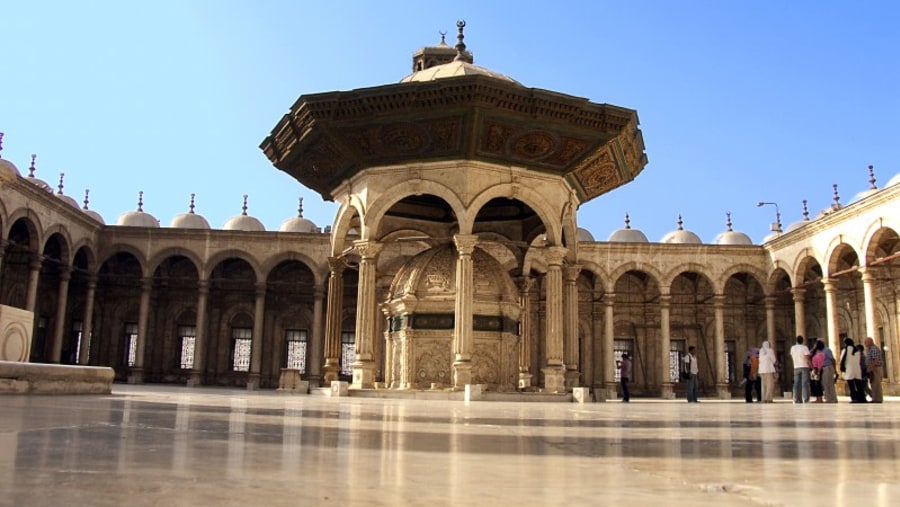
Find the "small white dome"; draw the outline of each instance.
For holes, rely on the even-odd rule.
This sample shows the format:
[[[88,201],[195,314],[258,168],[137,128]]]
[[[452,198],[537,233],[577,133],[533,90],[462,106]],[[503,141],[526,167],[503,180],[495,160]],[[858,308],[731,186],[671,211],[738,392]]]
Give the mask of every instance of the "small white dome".
[[[854,203],[858,201],[862,200],[880,191],[876,188],[869,188],[858,193],[851,199],[850,203]]]
[[[810,223],[811,221],[807,219],[803,220],[797,221],[788,226],[785,232],[791,232],[800,228]]]
[[[594,242],[595,240],[592,234],[587,229],[583,228],[578,228],[577,231],[578,242]]]
[[[287,219],[283,221],[279,229],[281,232],[302,233],[315,233],[319,232],[315,223],[303,217],[303,200],[301,197],[299,200],[298,212],[298,216]]]
[[[138,206],[136,211],[130,211],[120,215],[117,221],[117,225],[121,226],[155,228],[159,228],[159,223],[157,219],[148,213],[145,213],[142,208],[143,204],[142,196],[144,191],[140,191],[139,194]]]
[[[21,175],[18,170],[14,164],[4,159],[0,158],[0,179],[10,180],[14,180]]]
[[[80,209],[80,207],[76,200],[70,196],[63,194],[61,194],[57,193],[56,195],[59,199],[68,204],[76,208]]]
[[[195,194],[191,193],[190,200],[189,211],[175,216],[170,223],[170,227],[188,229],[198,229],[209,230],[210,226],[207,220],[203,217],[195,213]]]
[[[891,178],[885,186],[885,188],[895,185],[900,184],[900,173],[897,174]]]
[[[625,215],[625,228],[614,231],[609,237],[607,241],[612,242],[643,243],[647,243],[648,240],[645,234],[641,231],[636,229],[632,229],[630,225],[630,217],[627,212]]]
[[[753,245],[751,238],[746,234],[742,232],[732,231],[725,231],[716,236],[714,240],[714,244],[723,245]]]
[[[678,221],[678,229],[667,234],[659,241],[662,243],[687,244],[702,244],[702,242],[696,234],[688,230],[683,229],[683,223],[682,218],[679,214]]]
[[[783,233],[776,232],[772,232],[763,239],[762,244],[767,243],[781,236],[782,234]]]
[[[87,209],[82,209],[83,212],[94,220],[100,223],[101,224],[105,225],[105,221],[102,216],[97,212],[93,210]]]
[[[248,196],[244,194],[243,199],[242,214],[234,217],[230,219],[224,224],[223,229],[228,230],[235,230],[251,232],[258,232],[265,231],[265,228],[259,220],[247,214],[247,202]]]

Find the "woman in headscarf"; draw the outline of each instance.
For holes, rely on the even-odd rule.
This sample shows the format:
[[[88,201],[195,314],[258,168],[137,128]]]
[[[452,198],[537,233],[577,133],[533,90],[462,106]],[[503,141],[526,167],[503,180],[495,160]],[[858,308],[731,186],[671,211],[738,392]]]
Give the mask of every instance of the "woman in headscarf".
[[[759,374],[762,380],[762,401],[765,403],[772,403],[774,400],[776,365],[777,359],[775,351],[771,347],[768,341],[764,341],[759,351]]]
[[[844,341],[845,346],[842,352],[840,361],[842,374],[847,384],[851,401],[851,403],[865,403],[866,399],[864,391],[862,373],[860,365],[860,356],[855,347],[852,339],[848,337]]]

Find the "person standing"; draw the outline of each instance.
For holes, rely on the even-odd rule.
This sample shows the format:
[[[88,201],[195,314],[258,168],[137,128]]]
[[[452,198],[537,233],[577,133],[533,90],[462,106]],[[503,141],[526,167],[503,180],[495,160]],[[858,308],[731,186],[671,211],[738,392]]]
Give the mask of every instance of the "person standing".
[[[774,399],[776,366],[777,358],[776,353],[771,347],[768,341],[764,341],[759,351],[759,367],[758,372],[762,382],[762,397],[761,401],[765,403],[773,403]]]
[[[745,400],[748,404],[754,401],[754,390],[757,402],[762,402],[761,381],[759,374],[759,348],[753,347],[746,352],[743,369],[745,392]]]
[[[851,403],[865,403],[866,401],[860,361],[861,355],[857,350],[852,339],[848,337],[844,342],[845,346],[842,353],[840,362],[843,375],[848,387]]]
[[[883,366],[882,353],[880,349],[875,343],[873,337],[868,337],[864,339],[865,347],[865,361],[868,374],[868,381],[870,385],[871,395],[871,401],[874,403],[883,403],[882,381],[883,377]]]
[[[622,389],[622,402],[629,402],[630,400],[628,385],[632,377],[632,363],[627,352],[622,354],[621,360],[619,364],[620,382]]]
[[[820,339],[815,343],[814,348],[817,352],[812,360],[812,367],[818,371],[825,403],[837,403],[837,397],[835,387],[835,359],[831,349],[826,346],[823,340]]]
[[[790,353],[792,358],[794,371],[793,392],[793,399],[794,403],[809,403],[810,389],[810,352],[807,346],[805,345],[803,336],[797,336],[796,344],[790,348]]]
[[[686,394],[688,403],[694,403],[698,402],[698,398],[697,394],[698,388],[698,384],[699,366],[696,358],[694,354],[695,348],[694,346],[689,346],[688,351],[683,360],[684,362],[684,370],[689,376],[687,382],[687,390]]]

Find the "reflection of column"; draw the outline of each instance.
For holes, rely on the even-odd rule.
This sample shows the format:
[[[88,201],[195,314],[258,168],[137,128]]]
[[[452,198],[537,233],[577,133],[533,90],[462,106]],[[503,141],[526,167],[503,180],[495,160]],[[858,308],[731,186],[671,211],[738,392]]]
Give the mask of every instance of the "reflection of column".
[[[352,387],[359,389],[366,389],[373,388],[375,367],[373,357],[376,323],[376,265],[377,257],[383,248],[383,244],[369,240],[360,240],[353,243],[361,257],[359,272],[359,278],[356,331],[356,359],[352,365],[353,374]]]
[[[256,284],[255,296],[255,305],[253,331],[251,345],[251,352],[250,371],[248,376],[247,389],[252,390],[259,388],[261,370],[262,348],[264,329],[265,301],[267,286],[266,282],[260,282]]]
[[[321,285],[315,285],[313,289],[313,313],[312,332],[310,337],[309,366],[307,379],[310,381],[310,385],[318,386],[321,384],[322,376],[323,345],[324,339],[322,325],[323,302],[325,294],[324,289]]]
[[[837,284],[831,279],[824,279],[822,281],[825,294],[826,320],[828,340],[833,351],[837,354],[841,347],[839,333],[837,306]]]
[[[865,317],[865,321],[866,335],[874,340],[876,344],[880,345],[880,341],[877,333],[875,312],[876,298],[874,292],[875,282],[874,269],[870,267],[861,269],[864,295]]]
[[[579,370],[580,365],[579,334],[578,322],[579,316],[578,308],[579,298],[577,284],[577,279],[581,269],[580,265],[570,265],[565,268],[564,321],[564,363],[566,367],[566,388],[579,387],[581,374]]]
[[[775,350],[776,327],[775,322],[775,308],[776,298],[773,296],[765,296],[766,322],[766,338],[772,350]]]
[[[725,295],[715,295],[714,300],[715,330],[714,357],[715,357],[715,379],[717,395],[721,398],[730,398],[730,393],[728,386],[726,377],[725,360],[725,340],[724,317],[724,311]]]
[[[71,278],[71,271],[66,267],[62,267],[59,276],[59,281],[56,314],[54,320],[54,327],[50,359],[50,363],[60,363],[61,359],[62,347],[64,339],[65,323],[68,293],[69,282]]]
[[[670,371],[671,339],[670,309],[672,297],[667,291],[660,294],[661,358],[661,391],[663,399],[674,399],[674,387]],[[678,367],[680,371],[680,365]]]
[[[90,353],[92,338],[92,320],[97,281],[97,275],[89,275],[87,281],[87,290],[85,298],[85,306],[83,319],[82,332],[79,347],[79,353],[78,364],[83,365],[88,365],[90,360]]]
[[[206,330],[207,318],[207,304],[209,292],[209,280],[198,280],[198,288],[197,311],[195,326],[194,359],[193,367],[188,380],[188,386],[196,386],[201,385],[205,367],[207,336]]]
[[[467,384],[472,384],[472,365],[471,360],[474,349],[473,312],[474,280],[472,255],[477,241],[477,236],[456,234],[454,240],[458,254],[456,265],[456,288],[453,351],[454,355],[453,370],[453,384],[455,388],[462,389]]]
[[[26,304],[26,310],[33,312],[36,310],[36,304],[40,271],[42,263],[41,257],[35,254],[32,258],[29,264],[29,280],[27,289]],[[38,318],[35,318],[35,325],[37,325]]]
[[[384,348],[383,385],[388,387],[392,386],[394,373],[393,371],[394,345],[392,337],[392,322],[389,309],[385,307],[382,309],[385,319],[385,329],[383,333],[384,339]]]
[[[518,385],[519,389],[527,389],[531,387],[533,375],[531,371],[532,358],[531,355],[532,309],[531,294],[534,284],[534,278],[529,276],[524,276],[519,279],[520,297],[520,323],[519,330],[520,334],[519,349],[519,368]]]
[[[567,248],[556,246],[547,248],[545,256],[547,264],[546,283],[546,354],[546,367],[542,369],[544,374],[545,388],[548,392],[560,392],[565,391],[565,381],[563,359],[563,296],[562,263],[567,253]]]
[[[596,393],[597,388],[603,389],[603,363],[602,359],[604,352],[602,344],[603,344],[604,329],[603,326],[604,306],[602,302],[602,291],[596,289],[592,295],[591,314],[591,329],[590,350],[589,355],[591,362],[590,367],[586,369],[588,377],[586,381]]]
[[[345,259],[338,257],[329,257],[330,273],[328,286],[324,344],[324,357],[325,361],[324,370],[324,381],[326,386],[338,378],[340,367],[341,345],[341,335],[343,304],[343,272],[346,267]]]
[[[603,376],[608,397],[614,398],[617,391],[617,386],[615,380],[615,372],[614,335],[614,312],[615,294],[611,293],[607,293],[604,297],[603,302],[605,306],[603,346],[603,356],[602,360],[603,368]]]
[[[792,288],[791,292],[793,296],[795,319],[795,336],[805,336],[806,332],[805,305],[804,307],[805,294],[806,290],[802,288]]]
[[[143,383],[143,370],[146,345],[148,337],[150,299],[153,280],[152,278],[141,278],[141,288],[139,314],[138,331],[135,363],[129,372],[128,383],[134,384]]]

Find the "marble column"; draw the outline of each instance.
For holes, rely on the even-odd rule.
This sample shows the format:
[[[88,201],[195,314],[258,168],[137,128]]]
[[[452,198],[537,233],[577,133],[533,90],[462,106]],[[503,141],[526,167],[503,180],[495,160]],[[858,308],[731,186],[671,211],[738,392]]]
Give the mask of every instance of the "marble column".
[[[571,265],[565,267],[564,322],[564,363],[566,368],[565,381],[567,389],[581,386],[579,335],[579,297],[577,283],[577,279],[581,270],[581,265]]]
[[[141,279],[141,288],[139,312],[138,332],[135,362],[134,366],[128,371],[128,384],[138,384],[143,383],[143,374],[146,345],[148,338],[150,301],[153,283],[153,279],[145,277]]]
[[[209,280],[198,280],[198,288],[197,311],[195,326],[194,359],[194,363],[187,382],[188,387],[192,387],[202,385],[205,368],[207,343],[207,306],[209,291]]]
[[[361,258],[360,263],[356,328],[356,359],[352,365],[353,375],[351,387],[357,389],[370,389],[374,387],[375,370],[374,357],[374,344],[376,329],[377,308],[376,293],[377,256],[383,248],[383,244],[369,240],[358,240],[353,243]]]
[[[804,305],[806,289],[801,288],[792,288],[791,291],[793,297],[795,318],[795,334],[794,339],[797,336],[806,336],[806,330],[805,307]],[[791,340],[791,343],[785,345],[789,347],[795,343],[795,340]]]
[[[255,287],[255,301],[254,318],[251,347],[250,369],[246,388],[249,390],[255,390],[259,388],[261,375],[262,347],[264,339],[265,300],[267,288],[266,282],[258,282]]]
[[[455,287],[456,286],[453,344],[454,361],[452,366],[453,372],[453,388],[458,389],[464,389],[466,384],[472,384],[472,355],[474,351],[473,310],[474,284],[474,277],[472,254],[477,243],[477,236],[457,234],[453,238],[458,253],[456,265]]]
[[[875,268],[869,267],[861,268],[863,285],[865,316],[865,328],[866,336],[872,338],[875,342],[875,344],[880,346],[880,339],[878,333],[876,319],[876,306],[875,285],[876,281],[875,272]]]
[[[547,315],[546,332],[546,365],[543,369],[545,389],[548,392],[565,392],[565,367],[563,363],[564,334],[563,323],[563,287],[562,264],[568,251],[565,247],[554,246],[546,249],[545,255],[547,264],[546,282],[546,311]]]
[[[79,348],[78,364],[83,365],[89,365],[90,359],[90,351],[92,344],[92,332],[93,322],[94,304],[98,277],[95,275],[89,275],[87,281],[87,290],[85,298],[85,304],[81,338]]]
[[[529,276],[524,276],[519,279],[520,299],[520,320],[519,331],[520,335],[519,348],[519,364],[518,389],[523,390],[531,388],[532,384],[533,374],[531,369],[532,361],[532,356],[531,351],[533,310],[531,296],[534,285],[534,278]]]
[[[776,310],[776,296],[766,296],[764,300],[766,313],[766,339],[773,351],[775,350],[776,332],[775,310]]]
[[[615,375],[616,369],[614,347],[614,316],[615,294],[611,293],[607,293],[604,297],[603,302],[605,306],[603,348],[603,375],[606,391],[604,398],[615,399],[617,395],[617,384],[615,380]]]
[[[319,387],[322,383],[322,370],[324,338],[323,331],[323,303],[325,296],[325,291],[323,286],[319,284],[314,286],[313,291],[313,315],[312,330],[309,342],[308,368],[307,379],[312,387]]]
[[[837,307],[837,286],[836,282],[830,279],[824,279],[822,280],[825,297],[826,324],[827,328],[828,342],[836,357],[839,357],[841,348]]]
[[[670,317],[672,296],[667,293],[660,293],[660,322],[661,342],[660,346],[661,350],[661,368],[660,372],[661,376],[661,397],[664,399],[675,399],[674,386],[670,372],[671,336],[671,328]],[[681,365],[678,365],[680,371]]]
[[[343,272],[347,266],[345,260],[340,257],[329,257],[330,274],[328,284],[326,316],[324,342],[324,383],[327,387],[331,382],[339,379],[341,350],[341,340],[343,305]]]
[[[65,331],[66,311],[68,303],[68,290],[71,277],[71,271],[67,266],[60,268],[56,311],[54,319],[54,328],[53,332],[50,359],[50,363],[61,363],[61,355],[63,346]]]
[[[724,314],[724,305],[726,299],[724,295],[715,295],[713,299],[715,322],[714,352],[715,364],[715,380],[717,397],[721,399],[727,399],[731,397],[727,377],[726,379],[725,356],[725,337]]]
[[[591,332],[591,349],[589,355],[591,362],[591,366],[585,370],[589,372],[589,377],[588,382],[595,394],[600,394],[599,398],[603,397],[602,393],[605,389],[603,374],[603,362],[604,318],[605,306],[603,303],[603,295],[601,290],[595,290],[592,299]]]
[[[389,310],[386,308],[382,308],[382,313],[384,314],[385,324],[385,328],[383,333],[384,341],[384,378],[383,387],[391,387],[393,384],[393,379],[394,373],[393,368],[394,346],[392,336],[391,319]]]
[[[26,310],[36,313],[36,305],[42,260],[41,256],[35,254],[31,259],[29,265],[29,279],[26,296]],[[38,322],[38,318],[35,314],[35,326]]]

